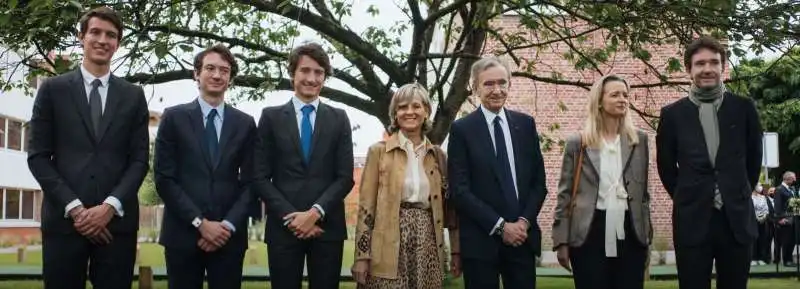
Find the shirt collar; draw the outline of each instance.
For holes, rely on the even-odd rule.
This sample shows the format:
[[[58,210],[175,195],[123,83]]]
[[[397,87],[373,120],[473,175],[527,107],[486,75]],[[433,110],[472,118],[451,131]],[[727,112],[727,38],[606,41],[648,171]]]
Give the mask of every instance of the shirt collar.
[[[413,146],[413,142],[412,142],[406,137],[402,131],[398,131],[398,137],[399,145],[403,148],[412,147],[414,151],[420,150],[419,149],[424,146],[427,147],[430,142],[427,136],[423,136],[423,142],[419,145],[415,147]]]
[[[615,152],[619,151],[620,143],[620,136],[618,133],[614,139],[614,140],[610,142],[605,140],[605,138],[603,138],[603,150],[605,150]]]
[[[101,87],[107,87],[110,76],[110,71],[104,75],[98,78],[93,75],[81,64],[80,69],[85,85],[89,86],[96,79],[100,79],[101,83]]]
[[[482,105],[481,104],[480,108],[487,122],[490,126],[492,126],[495,118],[499,116],[501,120],[504,124],[508,124],[507,119],[506,113],[504,108],[501,108],[499,112],[495,113],[487,109]]]
[[[297,114],[301,114],[301,110],[307,103],[304,102],[300,100],[297,96],[293,96],[292,98],[292,102],[294,107],[294,109]],[[320,103],[319,98],[316,98],[315,100],[307,104],[311,104],[314,108],[315,113],[318,109],[319,103]]]
[[[198,102],[200,106],[203,115],[203,119],[205,120],[212,109],[215,108],[217,109],[217,116],[221,119],[219,120],[223,120],[224,116],[224,112],[225,106],[224,102],[219,105],[216,107],[214,107],[205,101],[202,97],[198,97]]]

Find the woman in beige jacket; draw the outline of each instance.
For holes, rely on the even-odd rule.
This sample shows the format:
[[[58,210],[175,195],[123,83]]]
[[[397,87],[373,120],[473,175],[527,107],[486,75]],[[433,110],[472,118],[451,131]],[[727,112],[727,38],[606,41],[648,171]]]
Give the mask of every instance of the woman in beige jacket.
[[[451,255],[451,269],[456,276],[460,274],[458,237],[454,229],[455,221],[452,214],[445,212],[446,202],[445,178],[446,162],[444,153],[424,136],[432,128],[428,117],[431,112],[430,100],[424,88],[417,83],[401,86],[392,98],[389,109],[391,122],[389,139],[370,146],[360,185],[358,218],[356,232],[355,262],[352,268],[353,275],[360,288],[403,288],[436,289],[441,288],[448,255],[445,251],[443,231],[445,227],[449,228]]]
[[[609,74],[597,81],[589,93],[587,117],[582,133],[567,139],[562,166],[552,236],[559,263],[569,270],[572,265],[575,289],[634,289],[643,287],[647,248],[652,235],[650,219],[650,197],[647,187],[649,160],[648,138],[646,134],[634,127],[629,110],[629,87],[623,78]]]

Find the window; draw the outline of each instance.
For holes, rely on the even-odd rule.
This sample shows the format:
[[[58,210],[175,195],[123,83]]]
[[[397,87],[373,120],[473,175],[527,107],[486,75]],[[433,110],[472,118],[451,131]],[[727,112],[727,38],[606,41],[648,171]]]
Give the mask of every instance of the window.
[[[34,200],[34,191],[22,191],[22,201],[23,207],[22,205],[21,219],[32,220],[34,219],[34,209],[36,206]]]
[[[6,189],[5,192],[5,202],[6,210],[5,219],[20,219],[20,191],[16,190]]]
[[[22,146],[22,122],[12,120],[8,120],[8,148],[15,150],[21,150]]]
[[[29,127],[30,127],[29,123],[25,123],[27,124],[23,125],[23,132],[24,132],[21,140],[23,148],[23,151],[27,152],[28,150],[28,143],[27,139],[29,138]]]
[[[0,118],[0,148],[5,148],[6,144],[5,145],[6,129],[7,131],[6,124],[6,119],[1,117]]]

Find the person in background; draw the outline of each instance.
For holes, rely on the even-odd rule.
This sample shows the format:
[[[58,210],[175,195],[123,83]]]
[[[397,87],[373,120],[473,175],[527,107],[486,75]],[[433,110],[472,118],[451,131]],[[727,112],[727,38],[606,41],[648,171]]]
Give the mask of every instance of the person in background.
[[[789,200],[796,197],[800,197],[797,192],[792,187],[796,180],[796,176],[794,172],[788,171],[783,174],[782,183],[776,190],[775,195],[775,208],[777,217],[778,229],[776,238],[781,243],[782,253],[780,256],[784,266],[789,267],[797,266],[793,259],[792,255],[795,248],[796,240],[794,229],[794,222],[798,221],[797,217],[791,216],[788,204]]]
[[[370,147],[361,179],[356,239],[355,262],[352,269],[354,278],[361,288],[379,289],[402,288],[433,289],[442,288],[443,274],[448,257],[444,249],[444,227],[448,227],[450,243],[451,268],[455,278],[460,275],[459,247],[454,215],[446,212],[448,200],[444,189],[446,157],[439,147],[432,144],[425,135],[433,127],[429,117],[431,113],[431,103],[427,93],[421,85],[414,83],[401,86],[394,94],[389,107],[389,116],[392,122],[389,130],[391,134],[388,140],[379,142]]]
[[[770,262],[770,253],[771,239],[769,238],[772,225],[771,218],[771,214],[773,210],[771,202],[769,201],[763,186],[759,183],[756,187],[751,196],[755,212],[756,219],[758,223],[758,238],[754,244],[753,253],[753,257],[751,262],[751,266],[764,265]]]
[[[648,188],[649,147],[646,133],[635,128],[629,110],[629,87],[625,80],[615,75],[607,75],[596,81],[589,93],[587,116],[582,132],[568,139],[563,157],[552,236],[559,263],[568,270],[573,270],[575,289],[588,289],[643,288],[647,254],[652,235],[650,215],[650,196]]]

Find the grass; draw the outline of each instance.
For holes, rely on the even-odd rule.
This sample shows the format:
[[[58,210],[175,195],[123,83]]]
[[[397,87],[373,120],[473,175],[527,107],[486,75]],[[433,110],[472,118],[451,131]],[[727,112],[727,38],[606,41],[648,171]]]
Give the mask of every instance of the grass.
[[[152,243],[140,243],[139,265],[158,267],[165,267],[164,248],[160,245]],[[245,255],[244,264],[245,267],[267,267],[267,246],[262,242],[252,240],[249,244],[250,248]],[[26,251],[25,261],[21,264],[17,263],[17,257],[16,253],[8,253],[0,254],[0,266],[15,266],[19,265],[30,266],[41,266],[42,262],[41,251]],[[352,264],[354,256],[354,242],[349,240],[344,243],[343,261],[342,265],[348,267]]]
[[[800,284],[797,280],[791,279],[753,279],[748,283],[748,288],[753,289],[796,289]],[[562,289],[573,288],[572,280],[565,278],[537,278],[537,289]],[[0,283],[0,289],[39,289],[43,286],[40,281],[5,281]],[[677,281],[648,281],[645,287],[647,289],[670,289],[677,288]],[[242,288],[245,289],[257,289],[271,288],[267,282],[244,282]],[[463,284],[460,279],[444,287],[448,289],[463,288]],[[343,282],[340,287],[342,289],[352,289],[356,288],[355,283],[349,282]],[[155,283],[155,288],[167,288],[167,284],[163,280]],[[133,288],[138,288],[138,284],[134,284]]]

